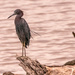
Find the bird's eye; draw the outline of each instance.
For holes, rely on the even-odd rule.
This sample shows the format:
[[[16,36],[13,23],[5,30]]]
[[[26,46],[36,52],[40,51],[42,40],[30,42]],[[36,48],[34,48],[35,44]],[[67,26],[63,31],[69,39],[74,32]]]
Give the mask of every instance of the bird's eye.
[[[18,11],[13,12],[19,15],[21,13]]]
[[[17,14],[20,14],[20,12],[17,12]]]

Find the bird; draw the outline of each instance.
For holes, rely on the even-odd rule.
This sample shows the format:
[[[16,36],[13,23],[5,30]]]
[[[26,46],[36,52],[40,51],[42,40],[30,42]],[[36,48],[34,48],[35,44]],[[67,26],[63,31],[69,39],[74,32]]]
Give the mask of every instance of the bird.
[[[19,39],[22,44],[22,57],[24,54],[24,50],[25,52],[25,57],[26,55],[26,48],[29,46],[30,42],[31,34],[30,29],[28,24],[24,18],[22,18],[24,14],[22,10],[20,9],[16,9],[13,14],[8,17],[8,19],[13,16],[16,15],[14,22],[15,23],[16,33]]]
[[[75,38],[75,33],[73,31],[72,33]]]

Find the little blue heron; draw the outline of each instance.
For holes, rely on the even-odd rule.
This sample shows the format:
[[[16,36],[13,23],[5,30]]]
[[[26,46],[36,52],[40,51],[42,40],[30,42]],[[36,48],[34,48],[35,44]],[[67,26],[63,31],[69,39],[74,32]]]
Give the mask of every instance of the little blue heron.
[[[16,32],[20,41],[21,41],[22,44],[22,57],[24,53],[23,52],[25,50],[25,57],[26,55],[26,51],[25,47],[26,49],[28,45],[29,46],[31,36],[30,29],[27,22],[26,22],[24,18],[22,18],[23,14],[23,11],[19,9],[16,9],[12,15],[7,18],[9,18],[15,15],[17,15],[15,19],[15,22]]]

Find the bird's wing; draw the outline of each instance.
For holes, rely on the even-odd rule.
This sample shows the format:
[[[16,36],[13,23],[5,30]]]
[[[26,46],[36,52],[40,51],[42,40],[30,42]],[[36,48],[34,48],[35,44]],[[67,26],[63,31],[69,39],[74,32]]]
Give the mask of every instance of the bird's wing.
[[[29,40],[31,36],[30,29],[27,22],[22,18],[22,20],[23,30],[25,34],[25,38],[26,36]]]

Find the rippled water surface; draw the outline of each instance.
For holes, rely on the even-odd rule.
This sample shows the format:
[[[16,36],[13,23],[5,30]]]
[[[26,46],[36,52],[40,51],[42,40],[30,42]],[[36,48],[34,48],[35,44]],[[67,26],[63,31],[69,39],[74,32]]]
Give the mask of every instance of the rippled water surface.
[[[24,75],[25,73],[22,68],[18,65],[20,61],[16,60],[16,54],[20,56],[21,56],[21,47],[22,47],[20,42],[16,34],[15,29],[14,20],[15,16],[9,19],[7,19],[8,16],[12,14],[15,9],[22,9],[24,12],[24,17],[28,23],[31,29],[32,30],[38,33],[41,36],[35,35],[37,34],[32,33],[33,39],[31,39],[30,45],[27,49],[27,56],[28,56],[34,59],[36,59],[41,62],[40,63],[48,65],[61,65],[68,61],[68,60],[72,60],[75,59],[75,38],[73,38],[72,31],[75,31],[75,1],[73,0],[18,0],[0,0],[0,74],[1,74],[6,71],[12,71],[14,73],[18,74],[22,74]]]

